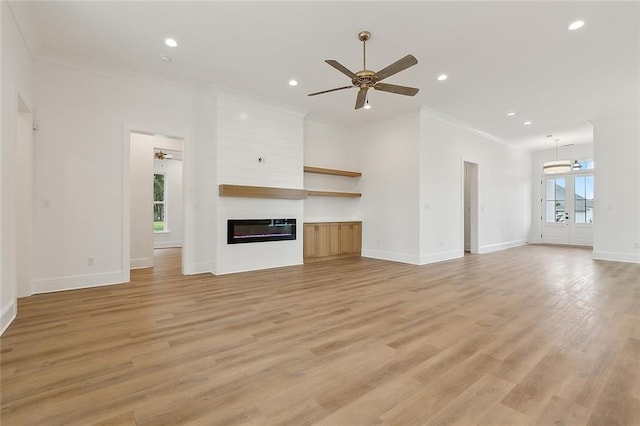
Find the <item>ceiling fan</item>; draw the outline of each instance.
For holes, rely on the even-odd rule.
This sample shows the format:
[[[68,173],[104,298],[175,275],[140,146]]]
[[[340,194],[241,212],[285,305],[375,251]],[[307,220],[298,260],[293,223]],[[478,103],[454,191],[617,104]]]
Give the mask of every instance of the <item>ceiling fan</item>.
[[[366,69],[366,41],[371,38],[371,33],[367,31],[361,31],[358,35],[358,39],[363,42],[363,69],[355,73],[350,70],[335,60],[325,60],[325,62],[339,71],[351,78],[352,85],[322,91],[308,94],[308,97],[340,90],[355,88],[359,88],[354,109],[359,109],[365,106],[368,88],[372,88],[376,90],[409,96],[413,96],[417,94],[420,89],[411,87],[395,85],[381,82],[383,80],[418,63],[417,59],[413,55],[409,54],[392,64],[377,72]]]
[[[158,151],[154,153],[155,158],[161,160],[170,159],[174,158],[172,154],[168,154],[164,152],[161,150]]]

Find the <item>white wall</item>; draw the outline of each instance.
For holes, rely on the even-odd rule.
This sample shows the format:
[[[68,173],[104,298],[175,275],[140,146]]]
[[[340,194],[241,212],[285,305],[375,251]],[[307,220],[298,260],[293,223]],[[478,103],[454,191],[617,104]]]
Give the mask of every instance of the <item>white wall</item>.
[[[357,142],[357,153],[361,174],[359,188],[362,193],[359,208],[363,224],[362,256],[417,264],[419,260],[419,186],[420,182],[419,157],[420,126],[419,115],[416,113],[365,127],[354,133],[354,138]]]
[[[531,160],[528,152],[511,147],[463,124],[437,114],[424,108],[420,113],[421,138],[420,155],[421,168],[420,181],[420,264],[463,256],[464,241],[464,160],[478,165],[478,241],[480,254],[525,244],[529,232],[531,217],[530,191],[531,185]]]
[[[352,136],[357,142],[357,150],[354,154],[361,164],[362,176],[358,187],[363,195],[359,207],[363,223],[363,255],[378,258],[417,264],[424,264],[463,256],[464,246],[464,160],[478,164],[478,252],[484,253],[525,244],[531,224],[531,160],[528,152],[511,147],[483,133],[423,108],[419,113],[412,114],[361,129]]]
[[[163,164],[162,160],[154,160],[154,148],[182,151],[182,140],[135,133],[131,133],[130,144],[130,239],[131,243],[130,260],[132,269],[149,267],[153,267],[153,249],[157,246],[163,246],[167,247],[176,240],[174,245],[181,246],[183,237],[182,212],[182,161],[165,160],[164,162],[173,164]],[[166,180],[167,184],[167,201],[167,207],[171,209],[166,214],[173,217],[175,222],[170,232],[159,234],[153,233],[153,174],[161,168],[166,169],[161,172],[169,174],[171,178]],[[156,241],[157,235],[162,235],[161,241]]]
[[[6,2],[2,0],[0,4],[1,40],[1,73],[0,77],[2,98],[1,113],[0,188],[1,192],[0,217],[0,235],[1,239],[0,254],[0,332],[3,332],[15,317],[17,309],[19,257],[18,251],[17,218],[23,213],[15,210],[16,194],[21,190],[18,181],[18,171],[25,164],[18,164],[18,151],[17,142],[18,132],[19,98],[23,101],[20,109],[33,111],[32,84],[32,60]]]
[[[361,164],[360,157],[356,149],[359,145],[354,141],[353,130],[306,118],[304,124],[304,165],[325,168],[352,171],[360,171]],[[311,196],[304,201],[304,222],[352,221],[361,220],[359,209],[360,198]],[[360,192],[360,177],[355,178],[309,173],[304,173],[304,189],[346,192]]]
[[[636,89],[636,97],[626,107],[602,116],[592,121],[594,128],[594,147],[595,175],[594,183],[595,201],[594,239],[593,256],[597,259],[632,262],[640,262],[640,172],[638,166],[640,162],[640,114]]]
[[[217,183],[303,189],[303,113],[294,111],[225,92],[219,91],[216,97],[217,101],[216,123],[217,131]],[[298,264],[302,264],[302,238],[303,200],[290,200],[251,198],[217,197],[217,252],[214,273],[220,274]],[[227,245],[226,238],[228,219],[261,219],[265,218],[295,218],[298,224],[296,240]]]
[[[37,95],[39,129],[36,136],[35,212],[34,293],[128,281],[129,271],[129,193],[128,180],[123,180],[129,169],[128,155],[129,129],[185,137],[185,160],[194,168],[186,173],[186,180],[211,181],[216,172],[211,160],[209,144],[211,137],[208,121],[213,117],[206,99],[185,89],[150,79],[132,79],[35,61],[34,90]],[[192,187],[185,181],[188,190],[185,196],[185,244],[194,246],[185,248],[184,273],[210,271],[212,249],[207,249],[212,241],[207,222],[211,220],[214,194],[207,191],[206,184]],[[50,207],[43,208],[42,200],[48,200]],[[88,257],[93,257],[93,265],[89,265]]]
[[[532,161],[531,162],[532,168],[531,215],[532,221],[530,234],[527,241],[541,243],[542,225],[541,219],[542,215],[542,205],[541,200],[544,194],[542,193],[543,165],[544,162],[558,159],[585,160],[594,159],[593,144],[589,143],[575,145],[570,147],[559,147],[558,152],[558,156],[556,159],[556,152],[555,148],[535,151],[531,154]],[[594,195],[597,201],[598,195],[597,191]],[[596,209],[595,213],[597,222],[598,213]],[[596,169],[599,165],[595,164]]]

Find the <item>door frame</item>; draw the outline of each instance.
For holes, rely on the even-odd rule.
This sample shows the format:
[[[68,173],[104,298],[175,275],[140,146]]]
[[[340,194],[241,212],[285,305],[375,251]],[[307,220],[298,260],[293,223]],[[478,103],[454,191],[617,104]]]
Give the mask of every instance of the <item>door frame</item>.
[[[191,185],[188,177],[191,165],[189,136],[187,131],[176,129],[160,128],[156,126],[133,125],[125,123],[123,127],[122,142],[122,214],[122,239],[121,278],[122,282],[130,282],[131,242],[130,228],[131,224],[130,181],[130,136],[132,132],[153,135],[162,135],[183,140],[182,162],[182,198],[183,220],[183,243],[181,255],[181,274],[189,274],[187,265],[189,264],[191,234],[187,231],[191,228],[192,217],[187,210]]]
[[[575,178],[581,176],[595,176],[594,169],[589,170],[569,171],[571,172],[541,175],[540,188],[540,242],[545,244],[584,246],[593,246],[593,224],[579,224],[575,222]],[[556,179],[559,178],[565,178],[565,214],[569,214],[568,223],[559,224],[546,222],[546,186],[545,181],[548,179]],[[566,241],[560,242],[556,242],[545,239],[545,227],[554,226],[560,228],[566,228]],[[583,240],[576,239],[576,229],[587,227],[591,229],[591,240],[587,242]]]
[[[33,112],[19,94],[16,121],[15,148],[16,158],[19,162],[14,167],[14,182],[15,188],[12,203],[20,209],[20,215],[15,210],[13,219],[15,226],[13,239],[15,244],[17,293],[18,298],[32,295],[33,267],[33,234],[35,211],[34,185],[35,177],[35,156],[34,133]],[[22,177],[27,177],[29,181],[23,182],[19,177],[18,167],[25,172]],[[26,154],[23,159],[19,154]]]

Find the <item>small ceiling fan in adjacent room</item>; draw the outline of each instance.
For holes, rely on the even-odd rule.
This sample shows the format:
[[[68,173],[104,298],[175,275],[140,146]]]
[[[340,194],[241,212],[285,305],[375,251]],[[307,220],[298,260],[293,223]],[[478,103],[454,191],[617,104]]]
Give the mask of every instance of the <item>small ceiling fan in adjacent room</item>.
[[[162,160],[169,159],[173,159],[174,155],[170,154],[164,152],[160,149],[161,150],[154,150],[154,157],[157,159]]]
[[[420,89],[416,88],[385,83],[381,83],[381,81],[418,63],[417,59],[413,55],[409,54],[392,64],[377,72],[366,69],[366,41],[372,37],[369,31],[361,31],[358,35],[358,39],[363,42],[363,70],[354,73],[344,66],[335,60],[325,60],[325,62],[344,74],[351,78],[351,85],[308,94],[308,96],[312,96],[346,89],[359,88],[354,109],[359,109],[365,106],[368,88],[372,88],[376,90],[408,96],[413,96],[417,94]]]

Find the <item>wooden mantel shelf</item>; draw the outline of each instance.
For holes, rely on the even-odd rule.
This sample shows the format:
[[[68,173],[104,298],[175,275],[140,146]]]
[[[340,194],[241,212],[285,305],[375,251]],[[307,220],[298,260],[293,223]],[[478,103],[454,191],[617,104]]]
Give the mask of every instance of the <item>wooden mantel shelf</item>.
[[[318,196],[341,197],[351,197],[355,198],[357,197],[361,197],[362,195],[361,193],[345,192],[328,191],[312,190],[307,190],[308,195],[311,196]]]
[[[308,173],[312,173],[321,174],[341,176],[352,177],[359,177],[362,175],[361,172],[346,171],[342,170],[324,168],[308,166],[304,166],[303,170]]]
[[[226,197],[266,198],[280,199],[301,200],[307,198],[307,190],[302,189],[250,186],[241,185],[219,184],[219,195]]]

